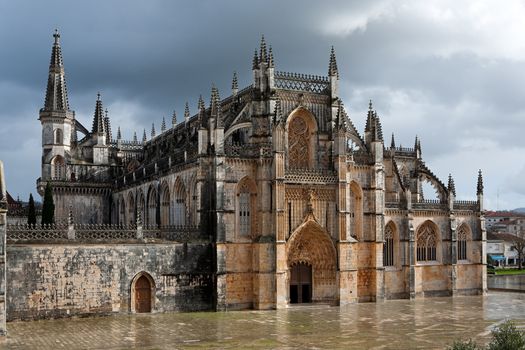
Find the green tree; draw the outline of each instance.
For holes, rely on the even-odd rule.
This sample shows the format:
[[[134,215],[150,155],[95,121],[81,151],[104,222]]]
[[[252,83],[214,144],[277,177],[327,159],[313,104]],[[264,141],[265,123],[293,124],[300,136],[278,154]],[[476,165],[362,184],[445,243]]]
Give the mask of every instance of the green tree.
[[[37,218],[36,217],[36,212],[34,200],[32,195],[31,193],[29,197],[28,208],[28,221],[27,221],[29,225],[36,225]]]
[[[525,332],[518,330],[512,321],[506,321],[499,326],[492,330],[492,339],[486,348],[489,350],[525,350]]]
[[[523,258],[525,254],[525,241],[524,237],[525,235],[523,231],[521,231],[516,233],[515,237],[513,240],[513,245],[511,249],[516,251],[518,255],[518,269],[522,270],[522,264]]]
[[[54,213],[55,207],[52,194],[52,189],[50,184],[49,181],[46,185],[43,202],[42,213],[42,225],[47,224],[52,224],[54,221]]]

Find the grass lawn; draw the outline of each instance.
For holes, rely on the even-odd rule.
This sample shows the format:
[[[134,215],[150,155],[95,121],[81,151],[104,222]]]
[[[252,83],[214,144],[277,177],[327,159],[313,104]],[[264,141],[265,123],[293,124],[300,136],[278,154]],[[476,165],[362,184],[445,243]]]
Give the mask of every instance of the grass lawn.
[[[520,269],[522,270],[516,269],[496,269],[495,272],[496,275],[516,275],[525,274],[525,269]]]

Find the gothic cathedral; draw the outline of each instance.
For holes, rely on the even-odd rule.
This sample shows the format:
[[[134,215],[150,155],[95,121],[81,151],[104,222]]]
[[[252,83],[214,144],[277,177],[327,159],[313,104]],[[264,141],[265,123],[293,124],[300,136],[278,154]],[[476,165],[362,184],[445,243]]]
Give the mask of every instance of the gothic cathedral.
[[[100,95],[96,99],[91,130],[82,125],[69,105],[59,33],[54,36],[45,103],[38,116],[42,126],[42,173],[37,182],[40,194],[48,182],[53,186],[56,222],[74,219],[78,224],[105,225],[117,230],[140,226],[160,245],[176,242],[208,242],[212,258],[205,261],[213,275],[214,306],[217,310],[282,308],[294,303],[320,303],[337,304],[430,296],[480,294],[486,290],[485,232],[483,215],[483,186],[481,172],[477,176],[477,201],[457,201],[454,182],[451,176],[446,184],[436,177],[422,159],[421,145],[417,137],[413,148],[397,147],[393,136],[389,145],[385,145],[380,118],[370,102],[364,133],[359,133],[347,113],[339,94],[339,75],[334,48],[330,52],[327,77],[276,71],[273,51],[263,39],[253,58],[253,84],[241,89],[234,74],[230,95],[221,99],[217,87],[212,87],[209,105],[199,98],[196,113],[191,113],[188,103],[180,121],[174,113],[171,121],[163,121],[158,133],[152,126],[151,135],[124,141],[119,128],[115,137]],[[437,199],[424,199],[422,188],[426,181],[436,189]]]

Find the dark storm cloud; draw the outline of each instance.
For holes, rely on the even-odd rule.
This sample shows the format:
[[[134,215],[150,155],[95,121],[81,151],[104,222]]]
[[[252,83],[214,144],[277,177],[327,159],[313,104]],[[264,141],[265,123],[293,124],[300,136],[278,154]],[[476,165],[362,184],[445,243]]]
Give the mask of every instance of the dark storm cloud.
[[[462,3],[395,1],[356,2],[342,1],[171,1],[5,2],[0,3],[0,38],[3,44],[0,81],[0,159],[5,160],[9,189],[26,198],[40,172],[40,130],[37,111],[43,104],[53,29],[60,29],[71,106],[81,123],[90,128],[97,91],[101,91],[104,103],[109,109],[114,131],[121,124],[124,137],[131,138],[134,129],[141,135],[143,128],[150,129],[153,121],[158,127],[163,117],[169,118],[174,109],[182,119],[184,102],[188,100],[193,113],[200,93],[208,101],[212,82],[218,86],[222,97],[229,95],[232,72],[236,69],[242,87],[251,84],[251,60],[262,33],[273,47],[278,70],[326,75],[330,45],[335,45],[341,78],[341,94],[355,124],[362,131],[369,98],[381,116],[388,144],[391,132],[395,132],[397,143],[412,147],[416,133],[422,138],[425,160],[443,180],[451,172],[455,175],[458,194],[464,198],[473,198],[477,168],[486,168],[487,195],[490,206],[498,189],[508,193],[508,200],[500,200],[506,207],[520,206],[525,191],[519,180],[524,161],[516,162],[524,148],[520,133],[525,127],[525,113],[522,98],[525,55],[513,37],[522,30],[520,17],[525,12],[519,2],[511,1],[502,9],[483,2]],[[503,174],[498,167],[511,163]]]

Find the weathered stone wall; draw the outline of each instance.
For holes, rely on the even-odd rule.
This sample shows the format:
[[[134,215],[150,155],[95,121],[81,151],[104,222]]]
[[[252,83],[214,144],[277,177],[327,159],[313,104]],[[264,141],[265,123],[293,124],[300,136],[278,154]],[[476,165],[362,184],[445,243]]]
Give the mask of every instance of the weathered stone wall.
[[[108,195],[105,191],[101,190],[88,191],[87,193],[65,190],[61,188],[53,188],[53,198],[55,206],[55,222],[67,222],[70,209],[76,222],[84,224],[105,224],[109,223],[110,217],[110,200]]]
[[[180,244],[170,243],[150,244],[96,244],[90,245],[48,244],[44,245],[32,244],[14,244],[7,247],[7,278],[9,282],[7,289],[8,320],[26,320],[92,314],[126,313],[131,311],[131,285],[135,276],[143,271],[149,274],[155,283],[152,312],[209,310],[214,308],[214,286],[212,269],[212,246],[208,244]]]

